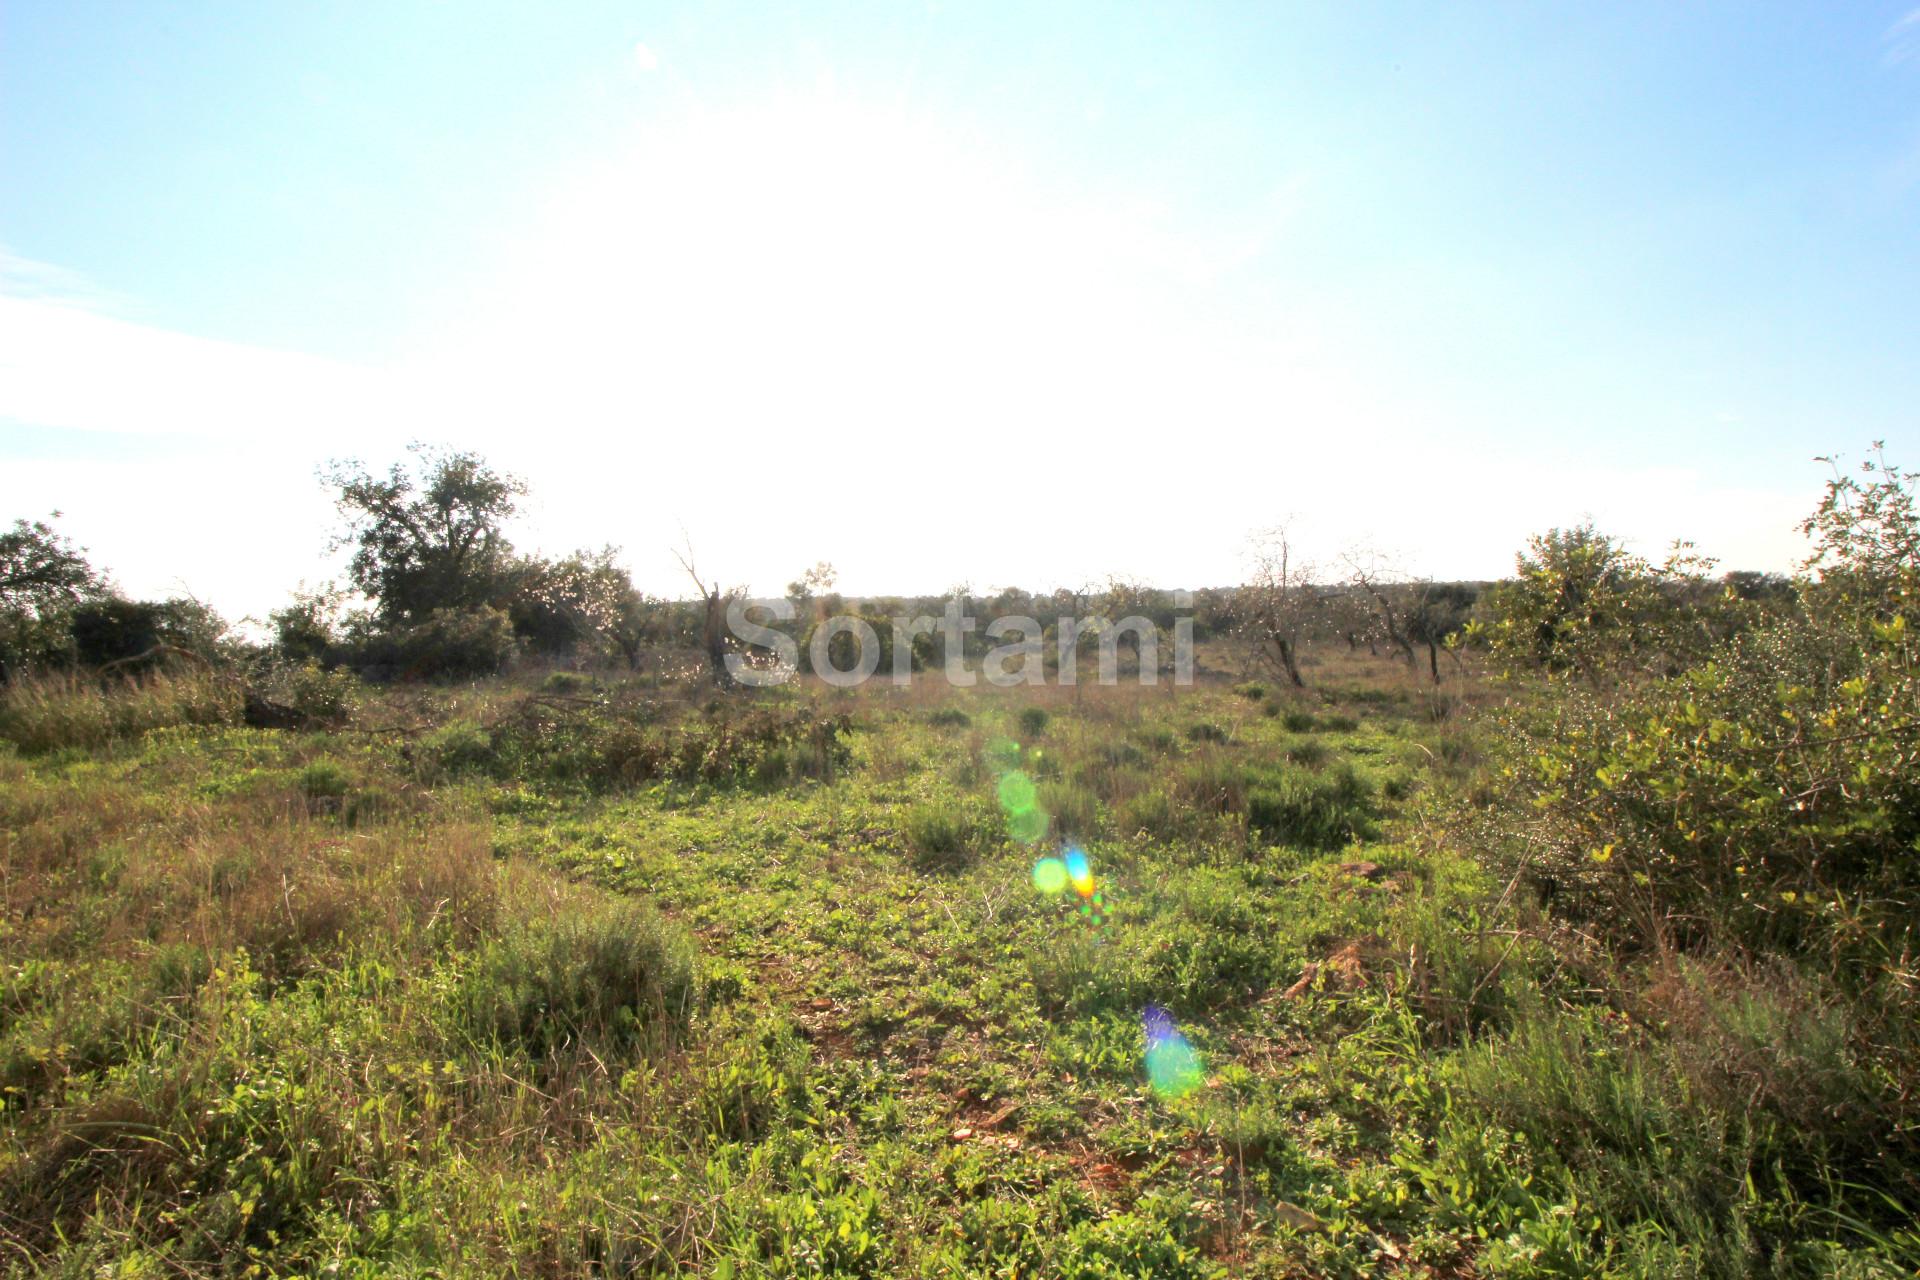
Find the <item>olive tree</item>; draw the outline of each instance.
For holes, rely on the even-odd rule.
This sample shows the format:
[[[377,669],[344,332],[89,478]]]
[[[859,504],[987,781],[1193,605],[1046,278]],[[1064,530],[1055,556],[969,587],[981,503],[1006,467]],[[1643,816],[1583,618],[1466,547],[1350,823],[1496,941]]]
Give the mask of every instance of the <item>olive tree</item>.
[[[410,447],[413,465],[396,464],[384,475],[374,475],[357,461],[336,462],[323,476],[337,492],[336,503],[347,525],[335,544],[354,548],[347,573],[353,586],[374,601],[380,622],[392,627],[423,623],[438,610],[474,608],[496,603],[512,550],[502,528],[527,490],[522,480],[490,468],[476,453],[434,449],[418,443]]]

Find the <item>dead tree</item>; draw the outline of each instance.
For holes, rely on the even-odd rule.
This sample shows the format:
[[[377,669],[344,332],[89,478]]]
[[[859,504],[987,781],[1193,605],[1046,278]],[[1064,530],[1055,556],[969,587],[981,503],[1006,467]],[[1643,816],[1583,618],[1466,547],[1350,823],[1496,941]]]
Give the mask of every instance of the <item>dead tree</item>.
[[[717,579],[710,588],[697,571],[690,542],[683,553],[675,549],[673,553],[696,587],[704,606],[702,629],[702,643],[707,659],[709,677],[721,688],[731,688],[734,682],[726,662],[727,639],[725,598]]]
[[[1477,597],[1476,589],[1462,584],[1436,583],[1427,578],[1392,581],[1378,561],[1349,553],[1350,583],[1370,602],[1377,628],[1404,658],[1411,669],[1418,666],[1417,646],[1425,646],[1430,680],[1440,683],[1439,653],[1463,627]]]
[[[1252,578],[1241,590],[1246,627],[1258,655],[1296,688],[1305,688],[1298,658],[1299,639],[1307,622],[1321,605],[1321,591],[1310,582],[1311,570],[1297,558],[1284,526],[1259,535],[1254,541]]]
[[[1417,664],[1417,655],[1408,623],[1427,584],[1387,581],[1388,574],[1380,566],[1377,559],[1350,553],[1345,557],[1349,570],[1350,590],[1357,590],[1369,604],[1375,629],[1400,653],[1410,668]]]

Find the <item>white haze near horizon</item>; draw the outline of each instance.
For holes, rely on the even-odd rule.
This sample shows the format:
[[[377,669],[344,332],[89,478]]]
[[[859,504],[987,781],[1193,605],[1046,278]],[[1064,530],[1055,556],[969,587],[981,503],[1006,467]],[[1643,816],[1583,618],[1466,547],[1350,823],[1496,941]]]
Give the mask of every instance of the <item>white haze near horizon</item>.
[[[1243,307],[1235,291],[1242,268],[1284,244],[1291,211],[1317,198],[1313,173],[1275,194],[1266,218],[1237,235],[1190,234],[1166,208],[1089,200],[1007,167],[974,142],[911,119],[798,100],[755,112],[705,113],[635,138],[629,150],[562,183],[395,358],[377,367],[191,336],[142,321],[142,300],[108,297],[48,266],[8,258],[0,287],[0,427],[17,441],[0,480],[6,518],[64,512],[62,526],[133,595],[193,594],[231,616],[262,616],[299,584],[339,574],[326,542],[337,521],[315,473],[328,458],[355,457],[384,468],[415,438],[475,450],[532,485],[515,543],[549,553],[616,543],[644,589],[675,596],[688,587],[669,550],[688,537],[706,574],[768,594],[821,558],[836,564],[846,594],[934,594],[957,584],[1042,590],[1118,576],[1165,586],[1223,585],[1242,578],[1249,534],[1283,522],[1331,574],[1347,549],[1366,549],[1410,575],[1500,577],[1529,533],[1590,518],[1650,556],[1684,536],[1729,568],[1788,569],[1802,553],[1794,525],[1816,501],[1824,473],[1816,464],[1776,467],[1777,486],[1733,483],[1703,466],[1608,455],[1576,397],[1520,451],[1488,420],[1497,387],[1464,396],[1367,347],[1314,305]]]

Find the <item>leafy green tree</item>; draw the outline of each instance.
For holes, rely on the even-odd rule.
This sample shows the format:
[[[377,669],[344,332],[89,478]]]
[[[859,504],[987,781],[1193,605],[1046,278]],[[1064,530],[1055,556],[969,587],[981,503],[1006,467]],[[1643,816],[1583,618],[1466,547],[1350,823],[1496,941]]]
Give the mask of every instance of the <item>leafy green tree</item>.
[[[1920,629],[1912,615],[1920,594],[1912,478],[1881,465],[1859,477],[1836,475],[1807,530],[1816,541],[1799,611],[1775,613],[1712,641],[1675,675],[1612,688],[1568,687],[1517,717],[1505,774],[1518,786],[1517,802],[1497,819],[1524,866],[1551,888],[1556,905],[1622,941],[1653,947],[1715,943],[1809,956],[1864,988],[1886,979],[1916,1008],[1910,970],[1920,931],[1913,904],[1920,896]]]
[[[441,610],[498,605],[512,552],[502,528],[527,490],[522,480],[490,468],[476,453],[444,451],[414,444],[412,468],[396,463],[385,476],[371,474],[360,462],[337,462],[325,475],[347,526],[336,545],[354,548],[348,572],[352,586],[374,601],[380,621],[390,626],[420,624]]]
[[[1920,515],[1916,514],[1916,476],[1886,462],[1883,443],[1876,441],[1854,475],[1841,471],[1834,459],[1822,458],[1835,469],[1819,507],[1801,525],[1802,532],[1815,541],[1814,549],[1802,567],[1813,578],[1807,588],[1813,608],[1849,613],[1857,622],[1903,616],[1912,624],[1920,622],[1920,595],[1916,595],[1916,583],[1920,578]]]
[[[274,634],[273,648],[282,656],[296,663],[314,662],[325,665],[335,660],[341,641],[339,622],[344,601],[342,592],[329,583],[313,591],[298,590],[288,605],[269,612],[268,619]]]
[[[1516,578],[1493,585],[1469,631],[1507,671],[1534,670],[1597,684],[1654,672],[1673,672],[1698,655],[1703,646],[1729,630],[1726,619],[1714,620],[1713,611],[1722,602],[1732,609],[1734,596],[1715,587],[1705,576],[1712,563],[1693,553],[1689,544],[1677,544],[1666,561],[1656,566],[1588,524],[1535,536],[1517,559]]]
[[[1475,584],[1422,582],[1414,585],[1411,601],[1405,615],[1406,632],[1412,642],[1425,647],[1430,678],[1436,685],[1441,679],[1438,658],[1442,649],[1449,650],[1464,633],[1480,594]]]
[[[13,667],[56,660],[67,655],[71,612],[84,602],[102,597],[106,586],[87,560],[84,551],[46,522],[17,520],[12,529],[0,534],[0,681]]]
[[[74,610],[70,622],[76,659],[87,666],[127,663],[143,659],[158,661],[163,650],[184,651],[210,660],[224,655],[228,625],[215,611],[195,600],[180,597],[161,601],[136,601],[113,595],[83,604]]]
[[[517,562],[511,574],[510,611],[517,634],[537,653],[569,653],[592,649],[619,655],[633,671],[640,668],[645,647],[658,635],[662,605],[636,588],[626,570],[617,561],[618,549],[610,546],[598,552],[581,551],[559,560],[530,558]]]

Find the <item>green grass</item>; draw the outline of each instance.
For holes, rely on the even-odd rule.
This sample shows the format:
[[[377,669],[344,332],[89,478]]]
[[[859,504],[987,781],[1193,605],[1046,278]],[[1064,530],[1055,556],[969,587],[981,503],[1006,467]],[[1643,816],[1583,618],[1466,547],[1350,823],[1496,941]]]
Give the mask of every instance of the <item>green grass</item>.
[[[29,730],[0,766],[0,1268],[11,1274],[1110,1276],[1894,1276],[1920,1261],[1909,1187],[1848,1185],[1877,1158],[1859,1146],[1890,1075],[1863,1045],[1900,1042],[1852,1020],[1817,978],[1733,962],[1655,973],[1623,968],[1563,932],[1452,838],[1480,755],[1466,717],[1431,723],[1416,700],[1371,692],[1272,717],[1265,689],[1097,690],[1040,705],[985,688],[938,707],[789,691],[698,700],[603,678],[591,685],[363,694],[362,722],[406,731],[275,733],[167,716],[127,717],[110,733]],[[1156,1095],[1145,1072],[1144,1010],[1165,1009],[1200,1058],[1205,1083],[1181,1097]],[[997,785],[1015,767],[1033,776],[1055,834],[1033,846],[1008,827]],[[1031,873],[1062,837],[1085,849],[1094,882],[1048,896]]]

